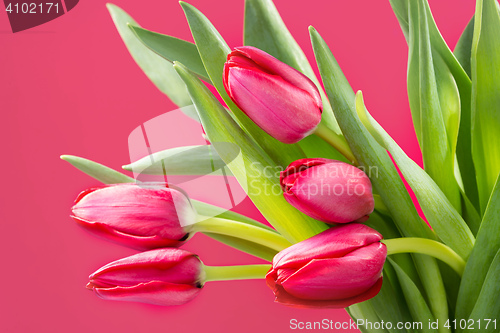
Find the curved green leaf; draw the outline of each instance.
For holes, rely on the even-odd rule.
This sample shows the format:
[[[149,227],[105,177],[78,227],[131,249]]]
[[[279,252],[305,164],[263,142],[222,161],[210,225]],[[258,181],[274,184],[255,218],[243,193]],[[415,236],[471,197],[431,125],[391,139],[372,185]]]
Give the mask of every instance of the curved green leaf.
[[[93,178],[105,184],[128,183],[134,183],[135,179],[125,175],[121,173],[103,165],[93,161],[83,158],[71,155],[62,155],[61,159],[69,163],[79,170],[83,172]]]
[[[177,105],[181,107],[192,104],[187,93],[187,90],[170,63],[150,50],[144,45],[141,42],[129,28],[128,24],[136,26],[140,25],[124,11],[115,5],[111,4],[107,4],[108,9],[120,35],[131,55],[141,69],[146,75],[157,87],[161,91],[165,94]]]
[[[124,165],[123,169],[136,173],[159,175],[208,175],[218,171],[226,166],[225,162],[219,156],[213,145],[201,145],[199,146],[186,146],[173,148],[154,153],[128,165]],[[225,168],[225,175],[231,172]]]
[[[275,6],[271,0],[245,0],[245,7],[244,34],[244,45],[248,45],[256,47],[270,54],[281,61],[298,70],[311,79],[318,86],[323,102],[323,107],[322,122],[339,135],[341,132],[330,105],[304,53],[287,28]]]
[[[292,162],[305,156],[297,144],[288,145],[280,142],[270,136],[261,129],[249,118],[232,102],[224,88],[222,77],[223,69],[227,56],[231,51],[219,33],[211,23],[201,12],[191,5],[181,1],[181,5],[187,18],[193,37],[206,70],[214,86],[217,90],[226,104],[230,109],[237,120],[238,124],[248,134],[250,139],[257,143],[278,165],[285,167]]]
[[[435,230],[438,236],[449,246],[456,252],[465,259],[467,259],[472,249],[475,239],[472,233],[461,216],[453,207],[444,194],[437,185],[424,170],[408,157],[405,153],[373,118],[365,108],[361,92],[358,92],[356,99],[356,108],[359,116],[364,125],[378,142],[383,147],[389,151],[410,186],[414,192],[429,223]]]
[[[478,186],[481,211],[484,212],[493,188],[500,170],[500,82],[498,78],[500,74],[500,15],[497,0],[478,0],[476,4],[476,10],[474,24],[474,34],[471,55],[472,83],[472,151]]]
[[[308,217],[287,203],[281,194],[278,177],[266,177],[266,167],[276,171],[276,166],[264,151],[250,139],[246,133],[238,126],[204,84],[185,67],[176,63],[174,67],[186,84],[191,97],[198,112],[204,128],[211,142],[226,142],[239,145],[243,158],[235,160],[230,164],[227,159],[227,152],[215,146],[219,155],[227,164],[240,183],[249,183],[248,195],[267,220],[285,237],[292,242],[297,242],[308,238],[327,229],[325,224]]]
[[[198,50],[195,44],[173,37],[150,31],[130,24],[129,27],[135,34],[142,43],[157,54],[170,62],[181,61],[192,71],[205,81],[211,83],[207,73],[199,55]]]
[[[418,331],[425,332],[437,332],[436,330],[430,329],[428,323],[430,322],[434,322],[435,320],[429,308],[426,303],[424,298],[418,289],[412,281],[400,267],[392,260],[388,258],[388,262],[393,266],[399,279],[403,293],[404,295],[414,322],[421,323],[422,325]]]
[[[500,317],[500,271],[500,249],[496,254],[490,266],[480,293],[475,304],[475,306],[469,318],[473,320],[476,323],[481,321],[481,328],[480,332],[498,332],[498,320]],[[488,328],[484,328],[486,323],[485,319],[496,319],[495,323],[490,322]],[[465,330],[457,330],[461,332]]]
[[[500,248],[500,177],[499,177],[490,199],[480,227],[475,245],[467,262],[458,294],[456,318],[467,318],[471,312],[477,300],[489,269],[494,258]]]
[[[474,29],[474,16],[469,22],[460,37],[457,43],[453,52],[456,58],[459,62],[464,70],[470,78],[472,77],[471,72],[471,52],[472,44]]]
[[[459,92],[454,79],[444,61],[437,52],[432,52],[427,14],[422,0],[409,2],[409,33],[408,88],[408,93],[414,126],[421,147],[425,170],[434,180],[457,210],[461,213],[461,205],[459,189],[454,173],[455,150],[458,134],[460,114],[460,103]]]
[[[381,196],[384,203],[389,210],[398,228],[403,236],[415,236],[427,238],[434,238],[432,232],[419,216],[409,195],[391,159],[385,150],[381,147],[364,127],[357,116],[355,106],[355,95],[352,89],[327,45],[315,29],[311,27],[310,32],[312,44],[321,76],[329,99],[336,117],[348,143],[360,165],[372,172],[367,172],[377,193]]]

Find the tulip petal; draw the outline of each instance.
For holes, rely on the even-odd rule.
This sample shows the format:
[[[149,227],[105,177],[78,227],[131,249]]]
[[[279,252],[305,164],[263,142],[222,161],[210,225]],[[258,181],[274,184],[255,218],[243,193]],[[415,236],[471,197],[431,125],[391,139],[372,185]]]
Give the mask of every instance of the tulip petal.
[[[336,300],[354,297],[365,292],[374,285],[380,277],[387,253],[385,245],[381,243],[375,243],[365,247],[361,248],[352,252],[341,258],[327,259],[315,259],[291,275],[287,276],[285,280],[280,281],[280,275],[278,281],[287,292],[296,297],[304,299],[321,300]]]
[[[298,268],[303,266],[313,259],[338,258],[343,256],[359,248],[367,246],[373,243],[378,242],[382,239],[382,235],[373,229],[363,224],[352,223],[333,227],[319,234],[308,239],[293,245],[277,254],[273,260],[273,270],[283,268]]]
[[[317,107],[322,108],[322,101],[318,89],[314,83],[302,73],[284,63],[267,53],[257,48],[250,46],[236,47],[232,54],[237,54],[239,53],[249,58],[256,63],[259,67],[268,72],[281,77],[291,85],[295,86],[307,92],[314,100]]]
[[[293,307],[304,308],[345,308],[356,303],[362,302],[372,298],[376,296],[379,292],[382,286],[383,277],[380,277],[374,285],[369,289],[365,292],[361,294],[354,297],[345,299],[337,300],[310,300],[298,298],[288,293],[280,285],[275,291],[275,302],[285,305]]]
[[[311,134],[321,119],[321,114],[317,111],[318,107],[306,91],[291,85],[280,77],[259,71],[243,68],[231,67],[229,71],[228,84],[231,96],[236,104],[258,125],[265,131],[271,134],[281,141],[288,143],[296,142],[307,135]],[[279,127],[279,132],[275,129]]]
[[[202,271],[201,263],[198,257],[187,251],[175,248],[166,248],[144,252],[122,259],[113,262],[102,267],[90,276],[91,283],[95,285],[99,285],[103,283],[107,285],[124,286],[130,286],[151,281],[157,281],[187,284],[193,284],[198,282]]]
[[[103,299],[119,301],[128,301],[145,303],[164,306],[181,305],[188,302],[197,296],[201,289],[200,287],[188,285],[156,281],[148,282],[129,287],[99,288],[94,287],[93,290],[97,296]]]
[[[94,235],[102,239],[107,240],[139,250],[143,251],[156,248],[169,247],[177,247],[181,245],[189,238],[189,234],[185,234],[185,236],[178,240],[166,239],[162,238],[157,235],[149,236],[143,236],[133,235],[121,232],[110,227],[103,223],[88,221],[75,216],[71,216],[76,222],[86,230],[91,232]]]

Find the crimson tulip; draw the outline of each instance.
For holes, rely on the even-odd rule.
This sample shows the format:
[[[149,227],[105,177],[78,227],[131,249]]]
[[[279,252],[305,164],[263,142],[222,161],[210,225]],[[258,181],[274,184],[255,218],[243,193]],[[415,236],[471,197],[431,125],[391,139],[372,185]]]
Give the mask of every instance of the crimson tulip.
[[[204,276],[203,265],[197,256],[185,250],[174,248],[165,248],[140,253],[126,258],[115,261],[104,266],[91,275],[87,288],[94,291],[97,296],[103,299],[122,301],[129,301],[168,306],[173,305],[181,305],[195,298],[201,290],[204,282]]]
[[[178,246],[191,236],[190,230],[197,217],[188,197],[181,190],[160,184],[116,184],[87,189],[78,196],[72,210],[72,218],[85,229],[98,236],[139,250],[145,250],[163,247]]]
[[[359,222],[365,221],[374,210],[374,201],[370,179],[363,171],[347,163],[323,158],[308,158],[298,160],[290,164],[280,175],[280,183],[286,200],[297,209],[309,216],[327,223],[346,223],[354,221]]]
[[[261,50],[250,46],[245,46],[237,48],[228,55],[227,60],[224,66],[223,81],[226,91],[234,103],[255,123],[271,136],[284,143],[294,143],[313,133],[321,119],[322,109],[322,101],[318,90],[314,83],[298,71]]]
[[[320,307],[343,308],[369,299],[377,295],[381,288],[382,282],[382,271],[387,253],[386,246],[381,242],[382,236],[376,231],[363,224],[353,223],[333,227],[317,235],[296,244],[278,253],[273,259],[272,268],[266,276],[267,285],[273,290],[277,302],[287,305],[301,307]]]

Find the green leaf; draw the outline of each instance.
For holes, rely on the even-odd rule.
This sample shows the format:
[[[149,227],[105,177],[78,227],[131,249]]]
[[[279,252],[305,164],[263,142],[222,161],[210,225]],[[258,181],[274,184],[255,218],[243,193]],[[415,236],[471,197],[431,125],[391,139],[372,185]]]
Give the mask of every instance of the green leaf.
[[[490,266],[480,293],[474,308],[469,318],[473,320],[476,323],[481,321],[481,332],[498,332],[497,322],[491,323],[487,329],[484,329],[486,322],[484,319],[496,319],[500,318],[500,273],[500,249],[496,254]]]
[[[134,183],[135,179],[125,175],[121,173],[103,165],[84,158],[79,157],[71,155],[62,155],[61,159],[69,163],[79,170],[83,172],[93,178],[105,184],[126,183]]]
[[[135,34],[140,41],[151,50],[163,58],[170,62],[181,61],[192,71],[197,74],[200,78],[207,82],[211,82],[206,71],[195,44],[173,37],[150,31],[130,24],[129,27]]]
[[[476,4],[474,31],[471,58],[472,80],[472,151],[478,186],[481,211],[484,212],[492,190],[500,170],[500,82],[498,78],[500,74],[500,14],[498,8],[498,3],[494,0],[478,0]]]
[[[476,242],[466,266],[462,279],[458,296],[456,318],[468,318],[477,300],[489,269],[500,247],[500,177],[499,177],[487,207],[478,233]]]
[[[389,210],[398,228],[403,236],[414,236],[428,238],[434,238],[432,232],[419,216],[409,195],[391,159],[385,150],[381,147],[364,127],[357,116],[355,106],[355,95],[352,89],[327,45],[315,29],[311,27],[310,32],[313,47],[320,73],[329,99],[336,117],[348,143],[360,165],[367,170],[372,170],[368,174],[377,193],[379,193],[384,203]]]
[[[327,158],[342,161],[346,163],[351,163],[344,156],[325,141],[319,137],[315,135],[311,135],[299,141],[299,145],[304,152],[307,158]]]
[[[423,211],[429,223],[434,229],[443,242],[449,246],[456,252],[465,259],[467,259],[472,249],[475,239],[472,233],[461,216],[453,207],[442,191],[426,172],[419,167],[414,161],[410,159],[385,131],[371,116],[365,108],[361,92],[356,95],[356,108],[359,116],[364,125],[378,142],[383,147],[389,151],[402,173],[408,183],[414,192]]]
[[[280,142],[270,136],[261,129],[249,118],[232,102],[224,88],[222,77],[224,64],[228,55],[231,51],[229,47],[225,42],[222,37],[211,23],[201,12],[191,5],[181,1],[181,5],[187,18],[193,37],[206,70],[214,86],[217,90],[226,104],[230,109],[240,125],[246,133],[250,135],[249,139],[256,142],[280,166],[285,167],[292,162],[298,159],[305,157],[297,144],[288,145]]]
[[[341,132],[330,105],[304,53],[287,28],[275,6],[271,0],[245,0],[245,7],[244,34],[244,45],[254,46],[270,54],[281,61],[298,70],[311,79],[319,89],[323,102],[323,108],[322,121],[332,130],[341,135]]]
[[[453,52],[457,60],[458,60],[462,67],[469,77],[472,77],[471,72],[471,53],[472,43],[474,31],[474,16],[469,22],[464,30],[457,43]]]
[[[401,287],[414,322],[421,323],[422,325],[421,329],[417,331],[426,332],[437,332],[436,330],[430,329],[428,323],[430,322],[434,322],[435,320],[429,308],[426,303],[424,298],[418,289],[412,281],[400,267],[392,260],[388,258],[388,262],[393,266],[399,279]]]
[[[373,326],[374,323],[381,323],[382,319],[379,317],[370,303],[366,302],[363,302],[352,305],[346,309],[349,314],[354,320],[357,324],[357,328],[363,333],[389,333],[385,328],[374,329]]]
[[[409,41],[408,82],[408,93],[415,131],[421,147],[425,170],[434,180],[457,210],[461,213],[461,203],[459,190],[454,173],[455,150],[457,142],[460,116],[460,100],[458,88],[453,77],[439,53],[432,52],[427,14],[422,0],[409,2],[409,26],[410,30]]]
[[[189,146],[177,147],[154,153],[143,158],[128,165],[123,166],[123,169],[137,173],[157,175],[195,175],[222,174],[220,171],[223,167],[226,176],[231,173],[226,167],[225,162],[221,159],[213,145],[200,145],[198,146]]]
[[[408,331],[403,328],[398,329],[395,323],[404,322],[411,322],[412,320],[405,300],[402,293],[397,293],[394,288],[388,275],[396,274],[391,265],[385,265],[383,270],[384,278],[381,290],[375,297],[367,301],[372,307],[379,318],[385,322],[389,322],[393,325],[391,328],[387,328],[387,331],[391,333],[403,333]]]
[[[286,238],[292,242],[297,242],[310,237],[327,229],[325,224],[310,218],[300,212],[286,202],[281,193],[278,177],[266,177],[266,169],[276,170],[276,166],[264,151],[250,139],[246,133],[238,126],[204,84],[185,67],[176,63],[174,67],[186,84],[191,97],[198,112],[204,128],[211,142],[226,142],[234,144],[240,147],[243,159],[236,160],[229,164],[227,158],[227,152],[223,149],[219,150],[216,146],[219,155],[228,165],[232,172],[240,183],[249,183],[248,195],[267,220]]]
[[[440,107],[446,110],[451,105],[447,105],[448,99],[452,102],[451,106],[456,107],[456,94],[452,80],[454,80],[459,93],[460,121],[458,132],[458,138],[455,138],[456,127],[453,113],[444,113],[443,117],[447,130],[447,137],[452,138],[450,147],[454,148],[454,140],[456,140],[456,152],[458,163],[455,163],[455,170],[458,165],[460,172],[454,172],[456,176],[463,175],[463,179],[457,179],[458,184],[462,183],[468,198],[475,208],[479,210],[479,200],[474,167],[471,150],[471,83],[470,79],[447,45],[439,31],[433,18],[427,1],[423,1],[424,10],[420,10],[419,17],[426,17],[430,45],[432,52],[433,65],[436,71],[438,91],[440,98]],[[417,2],[408,2],[408,0],[390,0],[391,4],[400,24],[402,30],[408,42],[417,46],[416,39],[410,40],[410,23],[408,3],[417,6]],[[415,106],[411,105],[416,133],[420,137],[420,120],[416,115]],[[414,48],[409,50],[409,56],[414,53],[412,68],[415,69],[418,61],[418,51]],[[417,70],[412,73],[412,78],[419,77],[421,73]],[[412,35],[417,36],[419,29],[413,29]],[[411,103],[415,104],[416,96],[410,97]],[[418,18],[414,18],[413,22],[419,22]],[[419,11],[413,10],[413,16]],[[448,97],[447,91],[453,93]],[[422,1],[419,6],[422,7]],[[435,137],[431,139],[436,141]]]
[[[165,94],[177,105],[181,107],[192,104],[190,100],[185,87],[180,79],[172,67],[172,64],[156,54],[141,43],[141,42],[129,28],[128,24],[136,26],[140,25],[124,11],[115,5],[111,4],[107,4],[108,9],[120,35],[131,55],[136,62],[149,79]]]

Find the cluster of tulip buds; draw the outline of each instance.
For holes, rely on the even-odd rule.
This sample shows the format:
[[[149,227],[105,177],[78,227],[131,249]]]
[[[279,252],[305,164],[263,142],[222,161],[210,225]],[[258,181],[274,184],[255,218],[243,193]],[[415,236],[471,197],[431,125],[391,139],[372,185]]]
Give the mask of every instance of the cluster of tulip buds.
[[[81,226],[97,236],[144,252],[108,264],[93,273],[87,286],[103,299],[141,302],[160,305],[180,305],[195,298],[207,281],[228,279],[264,278],[274,293],[277,302],[291,306],[342,308],[374,297],[381,288],[383,266],[388,252],[380,234],[363,223],[375,209],[370,180],[364,172],[351,164],[322,158],[308,158],[294,161],[281,173],[280,182],[285,200],[304,214],[328,224],[328,230],[293,245],[278,234],[261,228],[243,231],[238,229],[238,222],[221,219],[208,219],[218,223],[216,229],[210,229],[214,225],[200,220],[188,197],[181,189],[165,184],[117,184],[88,189],[79,195],[72,210],[72,217]],[[223,73],[224,85],[229,96],[244,113],[266,132],[276,139],[287,144],[295,143],[316,131],[321,121],[322,103],[318,89],[306,76],[255,47],[239,47],[229,54]],[[178,248],[198,231],[218,232],[268,246],[278,252],[270,265],[256,265],[221,267],[204,265],[197,255]]]

